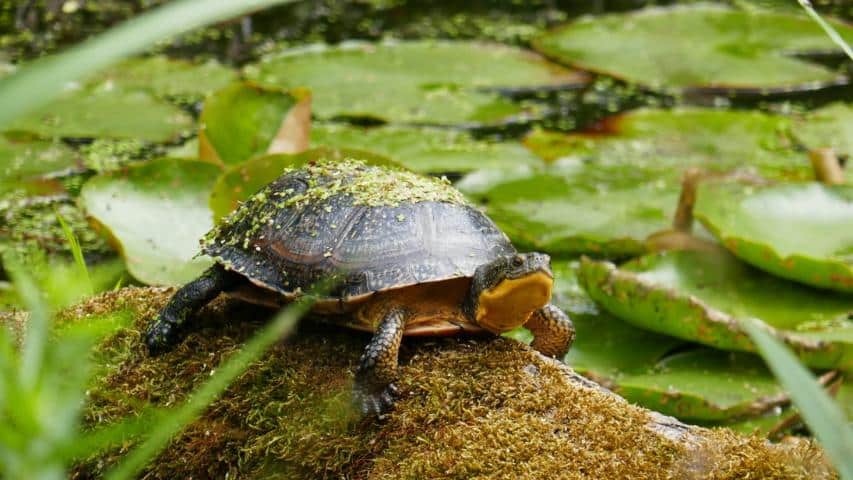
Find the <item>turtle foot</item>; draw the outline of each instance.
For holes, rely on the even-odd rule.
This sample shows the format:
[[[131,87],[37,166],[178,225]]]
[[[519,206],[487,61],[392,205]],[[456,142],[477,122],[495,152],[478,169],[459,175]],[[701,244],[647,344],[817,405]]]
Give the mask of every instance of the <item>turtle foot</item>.
[[[371,391],[365,387],[356,386],[353,393],[353,401],[356,408],[360,411],[363,416],[376,416],[382,419],[392,408],[399,396],[399,392],[397,388],[394,384],[388,384],[384,389]]]
[[[158,315],[149,327],[144,336],[145,343],[151,356],[155,356],[163,353],[169,350],[178,341],[177,325],[164,319],[162,315]]]

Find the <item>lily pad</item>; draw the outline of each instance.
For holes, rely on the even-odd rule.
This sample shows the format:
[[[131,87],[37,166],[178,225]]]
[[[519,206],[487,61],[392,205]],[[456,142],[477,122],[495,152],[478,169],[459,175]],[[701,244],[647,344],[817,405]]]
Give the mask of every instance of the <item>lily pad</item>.
[[[709,421],[760,415],[784,399],[784,391],[766,367],[760,357],[751,354],[735,352],[724,353],[718,350],[703,348],[669,356],[648,372],[621,378],[616,391],[628,400],[681,419]]]
[[[700,186],[694,214],[730,251],[743,260],[775,275],[818,287],[853,293],[853,186],[827,186],[817,183],[783,184],[759,188],[731,183],[713,183]]]
[[[805,155],[794,151],[789,136],[790,121],[784,117],[751,112],[733,112],[695,108],[670,110],[645,109],[606,119],[594,133],[566,134],[536,130],[525,139],[525,144],[551,164],[545,170],[499,175],[475,173],[458,183],[462,190],[487,204],[488,212],[513,240],[529,248],[545,250],[556,255],[590,254],[613,256],[632,256],[645,252],[647,236],[669,227],[677,204],[683,171],[692,166],[699,166],[712,171],[743,170],[773,178],[813,179],[814,174]]]
[[[185,97],[200,99],[237,79],[237,72],[212,60],[197,64],[182,60],[172,59],[162,55],[131,59],[116,66],[98,77],[97,81],[113,83],[126,90],[145,90],[156,96],[172,99]]]
[[[61,98],[35,113],[13,122],[9,127],[9,131],[21,131],[47,138],[131,138],[157,143],[175,140],[183,132],[191,128],[193,124],[192,118],[181,110],[142,91],[128,91],[102,86],[98,88],[84,88],[68,92]]]
[[[196,277],[213,262],[207,257],[195,257],[200,250],[199,239],[213,226],[211,213],[207,205],[212,187],[220,171],[217,167],[205,162],[164,158],[95,177],[86,183],[79,197],[90,218],[109,235],[124,257],[129,272],[139,281],[149,284],[171,285],[184,283]]]
[[[81,165],[79,156],[70,148],[58,141],[45,141],[23,137],[19,138],[0,134],[0,192],[6,191],[20,187],[22,182],[30,182],[79,170]]]
[[[822,66],[808,62],[794,54],[840,50],[817,24],[807,17],[754,9],[740,10],[705,4],[662,8],[649,8],[640,11],[583,18],[542,36],[534,41],[535,48],[548,56],[579,68],[609,75],[657,90],[674,91],[718,90],[763,93],[809,90],[848,82],[844,76]],[[853,42],[853,27],[832,20],[833,25],[849,43]]]
[[[281,130],[288,114],[300,99],[284,90],[266,88],[247,83],[235,83],[217,92],[206,100],[201,116],[201,127],[199,133],[199,156],[203,160],[222,165],[231,165],[238,164],[258,155],[266,153]]]
[[[349,148],[372,151],[392,158],[412,171],[431,173],[463,173],[479,169],[500,170],[525,166],[536,167],[542,165],[542,161],[519,143],[503,141],[477,141],[467,133],[456,130],[419,127],[390,126],[365,128],[332,123],[319,123],[312,127],[311,142],[315,145],[324,145],[336,148]]]
[[[805,115],[798,121],[794,133],[797,139],[810,149],[829,147],[833,149],[836,154],[842,155],[853,156],[853,105],[837,102],[816,110]],[[852,174],[853,168],[846,168],[848,179]]]
[[[516,90],[548,88],[574,87],[587,81],[585,75],[550,63],[533,53],[503,45],[469,42],[429,41],[378,43],[350,42],[335,47],[315,46],[287,51],[245,68],[246,76],[262,84],[281,88],[308,87],[314,93],[314,113],[321,119],[344,117],[370,118],[388,122],[448,125],[452,124],[475,125],[504,123],[524,115],[541,114],[541,108],[516,103],[498,93],[500,89]]]
[[[336,159],[357,158],[370,164],[400,166],[395,162],[373,153],[353,150],[338,150],[321,147],[293,155],[283,154],[267,155],[255,157],[243,163],[233,166],[220,175],[213,187],[210,195],[209,204],[215,222],[230,213],[243,201],[280,176],[285,168],[301,166],[308,162],[324,159]]]
[[[850,318],[853,307],[853,298],[812,289],[771,276],[741,262],[723,249],[713,251],[676,251],[644,256],[617,267],[611,262],[583,259],[580,272],[580,281],[591,297],[616,316],[639,327],[727,350],[754,351],[754,347],[740,325],[742,319],[754,318],[763,321],[767,328],[793,349],[807,365],[822,368],[853,369],[853,322]]]

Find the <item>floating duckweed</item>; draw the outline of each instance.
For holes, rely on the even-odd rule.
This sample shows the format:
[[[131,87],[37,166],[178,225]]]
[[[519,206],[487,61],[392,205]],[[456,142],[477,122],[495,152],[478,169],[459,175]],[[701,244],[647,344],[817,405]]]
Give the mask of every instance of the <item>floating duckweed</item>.
[[[224,220],[221,226],[208,233],[203,240],[203,244],[209,244],[222,235],[228,238],[226,244],[236,245],[241,243],[244,249],[249,247],[260,229],[275,222],[275,218],[281,209],[303,209],[314,204],[329,214],[335,207],[330,204],[320,205],[331,198],[348,197],[353,205],[376,207],[394,207],[405,203],[438,202],[463,204],[467,201],[450,183],[446,177],[439,178],[427,177],[403,170],[389,167],[367,165],[364,161],[352,158],[340,160],[322,159],[300,168],[286,168],[279,179],[251,197]],[[289,175],[299,178],[308,187],[299,193],[295,188],[281,186],[281,179]],[[405,221],[405,216],[397,215],[397,221]],[[319,233],[313,230],[310,235],[315,238]],[[224,232],[239,232],[235,235]]]

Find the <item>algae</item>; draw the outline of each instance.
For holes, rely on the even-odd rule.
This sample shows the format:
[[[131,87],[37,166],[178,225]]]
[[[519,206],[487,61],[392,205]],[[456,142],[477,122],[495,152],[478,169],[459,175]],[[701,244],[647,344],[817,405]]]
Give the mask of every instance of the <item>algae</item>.
[[[776,447],[757,437],[742,437],[726,429],[712,430],[689,426],[634,406],[590,382],[569,381],[568,368],[512,340],[487,337],[460,337],[405,341],[401,353],[400,402],[386,421],[359,420],[349,408],[349,391],[355,366],[368,337],[364,334],[305,321],[295,335],[277,345],[249,369],[198,420],[187,428],[142,476],[148,478],[428,478],[836,478],[813,442],[800,439]],[[85,419],[90,429],[141,411],[150,405],[177,405],[253,332],[256,322],[270,312],[220,298],[201,312],[202,330],[192,333],[173,351],[154,359],[145,354],[140,337],[143,327],[175,290],[160,288],[127,288],[94,298],[61,314],[61,322],[80,321],[90,315],[125,309],[133,313],[134,322],[100,345],[95,356],[101,373],[90,385]],[[132,440],[110,452],[79,463],[72,478],[87,478],[100,474],[133,446]],[[673,425],[668,434],[656,427]]]

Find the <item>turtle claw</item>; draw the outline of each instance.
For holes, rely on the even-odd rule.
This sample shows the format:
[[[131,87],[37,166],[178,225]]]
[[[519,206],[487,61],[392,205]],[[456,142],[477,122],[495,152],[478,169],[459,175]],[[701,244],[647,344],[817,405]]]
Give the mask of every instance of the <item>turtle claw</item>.
[[[399,389],[393,384],[388,384],[383,390],[371,391],[365,388],[357,386],[354,390],[353,401],[356,408],[360,411],[363,416],[375,416],[381,419],[390,412],[399,396]]]

